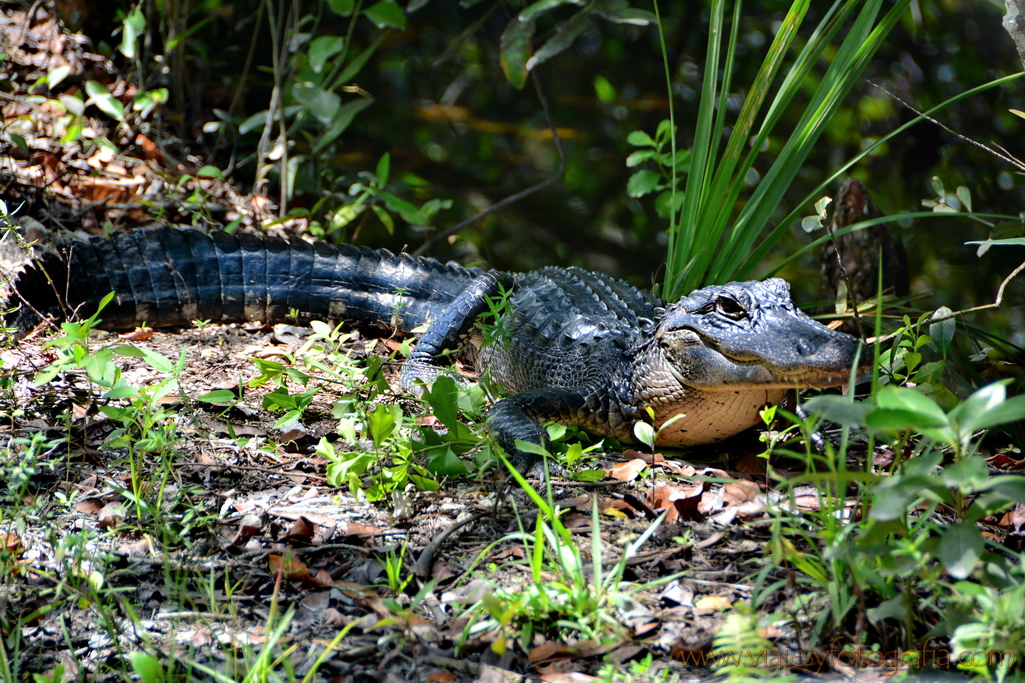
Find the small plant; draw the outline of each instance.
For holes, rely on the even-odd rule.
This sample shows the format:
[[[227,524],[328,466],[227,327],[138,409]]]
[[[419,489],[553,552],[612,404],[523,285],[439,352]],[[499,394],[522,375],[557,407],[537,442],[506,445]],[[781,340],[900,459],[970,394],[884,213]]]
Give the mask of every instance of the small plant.
[[[945,603],[944,629],[950,637],[951,659],[960,669],[971,672],[980,678],[1000,682],[1014,680],[1012,671],[1020,672],[1025,654],[1025,582],[1021,563],[1023,558],[1019,557],[1016,562],[1007,562],[1004,568],[1010,570],[997,579],[998,585],[986,585],[974,582],[959,581],[950,586],[950,597]]]
[[[778,671],[765,668],[764,664],[768,659],[762,655],[775,651],[773,645],[762,635],[758,617],[754,610],[742,603],[735,603],[733,612],[727,615],[725,621],[715,637],[712,651],[709,656],[714,672],[720,676],[724,676],[727,683],[752,683],[771,680],[775,683],[786,683],[797,680],[795,675],[778,677]]]
[[[659,518],[624,550],[621,558],[607,571],[603,564],[603,552],[597,498],[593,500],[589,560],[573,541],[573,535],[560,521],[560,510],[540,496],[503,457],[506,467],[540,509],[534,533],[522,530],[498,541],[482,553],[482,557],[496,545],[517,540],[525,545],[530,580],[514,588],[496,588],[468,610],[474,617],[464,633],[478,637],[488,632],[492,638],[492,651],[502,654],[512,641],[518,641],[524,649],[530,649],[535,633],[550,638],[589,639],[603,643],[623,630],[615,615],[630,602],[634,593],[644,588],[674,580],[678,575],[664,577],[654,584],[635,586],[624,583],[623,576],[627,563],[659,527],[665,516]]]
[[[112,293],[102,300],[97,312],[82,322],[65,322],[61,324],[64,335],[46,343],[43,347],[55,351],[57,359],[35,377],[36,385],[49,384],[58,374],[77,369],[84,370],[88,381],[102,392],[99,410],[120,425],[109,437],[107,444],[112,447],[125,449],[131,470],[131,491],[127,494],[140,509],[150,509],[147,502],[154,491],[149,480],[145,458],[149,453],[165,456],[163,478],[169,476],[168,461],[178,440],[173,414],[166,409],[163,398],[180,391],[178,379],[184,367],[187,350],[183,348],[176,363],[149,349],[123,344],[107,344],[95,349],[90,348],[90,337],[102,311],[112,298]],[[140,358],[156,370],[168,376],[151,386],[139,388],[131,386],[123,380],[121,370],[114,361],[116,356]],[[159,498],[163,480],[155,490]]]
[[[406,552],[408,548],[408,538],[397,552],[395,548],[389,548],[384,559],[385,574],[388,587],[393,593],[398,594],[404,592],[406,588],[415,577],[411,572],[403,578],[404,567]]]
[[[910,645],[915,634],[924,635],[928,625],[944,612],[944,573],[962,582],[987,565],[1008,573],[1011,563],[986,552],[986,543],[976,522],[1025,500],[1025,476],[990,476],[986,463],[977,453],[983,431],[1025,418],[1025,396],[1006,398],[1006,381],[981,388],[947,412],[921,390],[889,384],[879,388],[869,400],[856,404],[851,397],[818,396],[805,403],[807,411],[821,414],[849,429],[866,430],[887,444],[898,457],[889,476],[847,471],[845,449],[835,452],[829,442],[821,461],[809,462],[808,473],[787,483],[793,485],[814,482],[819,491],[820,509],[795,517],[781,509],[773,539],[773,559],[801,570],[795,577],[800,585],[813,589],[795,600],[794,609],[816,613],[815,639],[823,639],[855,618],[854,632],[864,635],[868,624],[895,618],[903,622],[908,641],[894,646]],[[860,486],[853,499],[868,513],[861,519],[844,522],[854,508],[847,502],[850,485]],[[817,426],[815,419],[802,423],[807,435]],[[936,596],[922,605],[921,594]],[[825,473],[819,465],[833,463]],[[946,506],[947,515],[940,516],[941,506]],[[963,595],[978,595],[965,589]]]
[[[507,326],[507,322],[510,318],[510,299],[514,290],[499,284],[499,295],[487,298],[488,310],[482,313],[475,324],[482,331],[485,346],[497,344],[501,346],[507,344],[511,333]]]

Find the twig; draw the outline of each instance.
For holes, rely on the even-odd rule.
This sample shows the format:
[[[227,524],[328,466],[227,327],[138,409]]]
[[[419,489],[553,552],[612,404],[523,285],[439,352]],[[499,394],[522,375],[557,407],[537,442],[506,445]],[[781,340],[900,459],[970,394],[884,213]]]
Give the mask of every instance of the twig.
[[[437,244],[490,214],[539,191],[557,183],[563,178],[566,167],[566,157],[545,97],[535,71],[531,76],[553,138],[560,160],[559,168],[553,176],[526,189],[507,197],[452,227],[430,238],[421,246],[413,252],[413,256],[421,256]]]
[[[916,114],[923,119],[928,121],[938,126],[946,132],[954,136],[960,140],[968,143],[986,151],[998,158],[1010,164],[1019,170],[1025,171],[1025,163],[1018,159],[1008,154],[1003,154],[984,144],[976,141],[953,130],[938,120],[924,113],[892,92],[873,82],[869,81],[872,85]]]
[[[999,308],[1002,302],[1005,290],[1010,281],[1022,272],[1025,268],[1025,262],[1023,262],[1005,278],[998,290],[997,296],[994,303],[977,306],[959,311],[955,311],[945,315],[931,318],[926,321],[930,324],[947,320],[967,314],[989,309]],[[897,332],[875,339],[873,343],[879,344],[890,340],[898,336]]]
[[[417,578],[424,580],[428,578],[432,570],[435,556],[441,545],[455,532],[466,525],[491,516],[492,512],[482,512],[465,518],[454,523],[435,536],[423,550],[413,567],[413,573]]]

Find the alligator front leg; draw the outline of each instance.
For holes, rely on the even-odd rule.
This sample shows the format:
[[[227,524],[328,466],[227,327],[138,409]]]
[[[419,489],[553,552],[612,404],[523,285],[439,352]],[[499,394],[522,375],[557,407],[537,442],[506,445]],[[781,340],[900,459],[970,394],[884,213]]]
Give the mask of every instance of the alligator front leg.
[[[550,388],[527,391],[499,400],[491,409],[488,416],[488,427],[502,448],[510,457],[512,463],[520,472],[538,476],[544,474],[538,456],[518,448],[515,443],[517,439],[536,444],[548,450],[549,440],[543,422],[555,422],[570,426],[580,426],[599,434],[610,434],[616,429],[610,420],[608,395],[586,387],[570,388]]]
[[[492,298],[501,295],[502,290],[512,287],[515,276],[500,272],[487,272],[474,279],[443,311],[429,326],[425,333],[420,337],[413,351],[403,366],[401,376],[401,385],[416,392],[416,379],[429,384],[435,379],[446,355],[455,351],[463,344],[477,318],[490,308]]]

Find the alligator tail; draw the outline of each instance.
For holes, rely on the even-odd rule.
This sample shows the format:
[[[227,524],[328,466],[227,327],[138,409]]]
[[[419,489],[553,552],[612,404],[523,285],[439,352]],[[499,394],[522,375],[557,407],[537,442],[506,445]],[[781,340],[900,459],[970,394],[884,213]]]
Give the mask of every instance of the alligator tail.
[[[437,316],[478,274],[479,270],[360,247],[256,236],[248,233],[202,232],[190,229],[156,228],[117,233],[113,236],[74,240],[62,249],[45,253],[16,277],[8,304],[22,304],[8,324],[25,329],[27,323],[42,315],[61,319],[91,316],[108,292],[116,295],[100,315],[104,329],[128,329],[144,323],[156,327],[186,326],[199,319],[220,322],[307,320],[350,320],[362,323],[386,323],[408,332]]]

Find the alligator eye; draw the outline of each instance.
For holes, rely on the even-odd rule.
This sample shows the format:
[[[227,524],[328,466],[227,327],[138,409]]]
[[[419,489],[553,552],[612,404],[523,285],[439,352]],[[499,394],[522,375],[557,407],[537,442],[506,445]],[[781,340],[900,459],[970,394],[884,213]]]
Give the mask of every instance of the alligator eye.
[[[747,314],[746,310],[740,302],[733,298],[728,296],[720,296],[716,299],[715,306],[717,312],[731,319],[738,320],[745,318]]]

